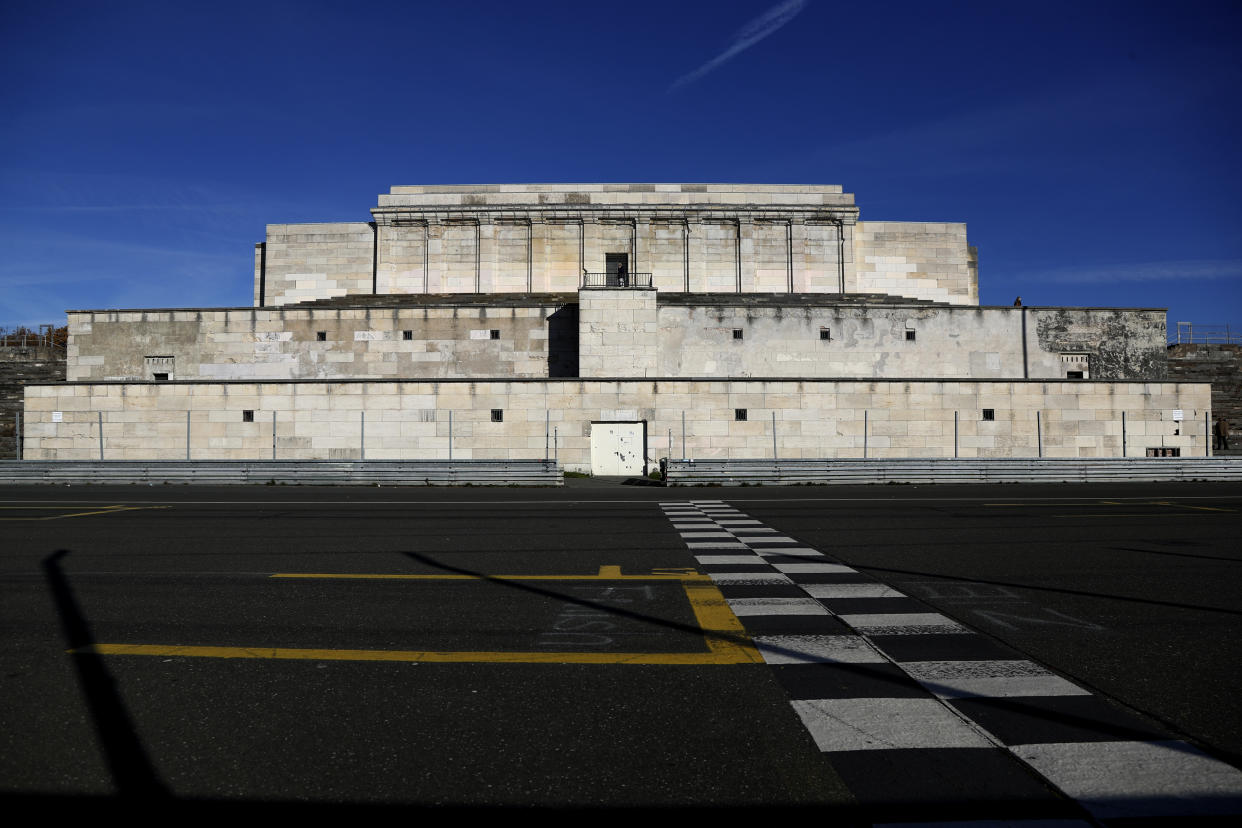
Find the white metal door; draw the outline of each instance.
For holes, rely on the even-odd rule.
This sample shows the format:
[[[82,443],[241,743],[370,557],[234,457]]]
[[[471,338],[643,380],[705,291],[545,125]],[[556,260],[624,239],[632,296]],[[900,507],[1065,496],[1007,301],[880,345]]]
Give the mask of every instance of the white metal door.
[[[644,422],[593,422],[591,429],[591,466],[593,476],[642,475],[644,467]]]

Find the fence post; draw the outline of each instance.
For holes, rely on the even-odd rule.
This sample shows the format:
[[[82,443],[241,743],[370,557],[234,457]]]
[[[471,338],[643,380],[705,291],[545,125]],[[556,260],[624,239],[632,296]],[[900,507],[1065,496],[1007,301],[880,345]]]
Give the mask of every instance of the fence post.
[[[549,446],[550,424],[550,410],[545,410],[545,453],[544,458],[545,464],[549,457]]]
[[[869,414],[868,410],[864,410],[864,433],[863,454],[863,458],[867,460],[868,454],[868,432]]]
[[[1123,459],[1127,456],[1127,437],[1126,416],[1126,412],[1122,410],[1121,415],[1122,432],[1121,449],[1121,455]]]
[[[186,459],[188,462],[191,458],[191,429],[190,412],[188,409],[186,412]]]
[[[954,443],[953,445],[954,459],[958,459],[959,455],[959,412],[955,410],[954,415]]]
[[[272,412],[272,461],[276,460],[276,444],[277,446],[276,429],[277,420],[276,417],[277,413],[274,409]]]
[[[1038,409],[1036,412],[1037,442],[1037,456],[1042,459],[1042,426],[1041,413]]]
[[[687,456],[686,451],[686,440],[685,417],[685,412],[683,409],[681,420],[682,418],[682,439],[681,443],[682,451],[682,461],[686,460]]]
[[[453,440],[453,413],[451,409],[448,412],[448,460],[452,462]]]
[[[1205,410],[1204,414],[1205,428],[1205,457],[1210,457],[1214,456],[1214,445],[1213,444],[1209,412]],[[20,452],[18,457],[20,460]]]
[[[668,448],[667,446],[669,460],[673,458],[674,454],[672,443],[672,431],[671,426],[668,430]]]
[[[103,434],[103,422],[102,411],[98,411],[98,433],[99,455],[100,462],[104,459]]]
[[[360,411],[360,459],[365,461],[365,410]]]
[[[22,460],[22,412],[20,409],[16,411],[16,429],[15,433],[16,455],[17,460]]]
[[[553,455],[554,467],[559,467],[558,450],[558,437],[559,427],[553,429]]]
[[[775,411],[771,411],[772,425],[773,458],[774,460],[778,459],[777,443],[776,426]]]

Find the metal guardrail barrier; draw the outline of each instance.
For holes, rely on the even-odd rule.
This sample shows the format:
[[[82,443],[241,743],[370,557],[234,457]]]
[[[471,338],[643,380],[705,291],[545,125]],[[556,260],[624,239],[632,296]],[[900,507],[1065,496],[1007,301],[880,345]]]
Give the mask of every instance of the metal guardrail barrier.
[[[583,273],[582,288],[600,287],[617,288],[650,288],[652,284],[652,273],[628,273],[624,274],[612,273]]]
[[[748,459],[667,459],[661,461],[667,485],[760,485],[1015,482],[1095,482],[1242,481],[1242,460],[1223,458],[1174,458],[1024,459]]]
[[[304,485],[383,485],[418,486],[429,485],[560,486],[564,482],[563,470],[552,460],[452,460],[333,461],[315,460],[287,461],[140,461],[0,461],[0,484],[201,484],[224,485],[253,484]]]

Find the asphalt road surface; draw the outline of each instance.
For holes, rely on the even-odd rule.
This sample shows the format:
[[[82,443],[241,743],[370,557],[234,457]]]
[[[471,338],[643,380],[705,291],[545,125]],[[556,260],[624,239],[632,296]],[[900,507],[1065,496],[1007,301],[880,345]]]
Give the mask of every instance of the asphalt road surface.
[[[0,487],[0,631],[4,702],[0,710],[0,791],[15,801],[96,808],[148,801],[200,809],[538,805],[565,808],[797,808],[856,822],[1035,817],[1105,824],[1135,816],[1165,819],[1242,813],[1242,706],[1237,702],[1238,641],[1242,639],[1242,486],[1217,484],[1048,486],[670,488],[583,484],[557,490],[262,487]]]

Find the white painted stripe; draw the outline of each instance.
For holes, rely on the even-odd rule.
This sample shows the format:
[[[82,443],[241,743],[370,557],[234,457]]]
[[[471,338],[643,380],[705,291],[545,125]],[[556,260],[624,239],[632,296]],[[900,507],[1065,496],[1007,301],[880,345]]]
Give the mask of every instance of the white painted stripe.
[[[795,700],[791,703],[820,749],[824,752],[916,748],[982,748],[995,747],[984,736],[938,701],[931,699],[859,699],[842,699]]]
[[[739,539],[745,539],[748,543],[755,544],[778,544],[783,543],[796,544],[797,542],[790,538],[782,536],[768,536],[756,537],[735,533]]]
[[[1089,695],[1090,692],[1052,673],[1042,666],[1028,660],[992,660],[988,661],[943,661],[903,662],[901,668],[940,698],[1003,697]]]
[[[828,573],[837,574],[847,574],[856,573],[855,569],[841,564],[823,563],[780,563],[772,565],[779,571],[790,574]]]
[[[813,557],[823,557],[822,553],[815,549],[804,547],[787,547],[778,549],[755,549],[756,553],[762,556],[772,556]]]
[[[918,634],[941,633],[967,633],[967,629],[951,619],[937,613],[886,613],[884,614],[853,614],[840,616],[844,621],[865,634]]]
[[[722,518],[717,521],[722,525],[732,526],[749,525],[753,525],[757,526],[761,525],[759,521],[751,519]]]
[[[803,585],[803,589],[810,595],[817,598],[902,598],[906,595],[884,585],[871,583],[872,584],[809,584]]]
[[[784,635],[780,636],[755,636],[753,642],[767,663],[772,664],[836,663],[886,663],[887,659],[863,638],[853,635]]]
[[[1019,745],[1011,747],[1013,753],[1067,794],[1075,799],[1097,818],[1200,816],[1242,814],[1242,772],[1205,754],[1187,743],[1176,741],[1161,742],[1096,742]]]
[[[695,556],[697,562],[706,565],[719,565],[744,564],[763,565],[763,560],[759,556],[749,555],[699,555]]]
[[[704,541],[686,542],[687,547],[691,549],[749,549],[745,544],[735,541],[722,541]]]
[[[811,598],[738,598],[726,600],[736,616],[797,615],[832,615],[823,605]]]
[[[733,538],[732,534],[725,532],[710,532],[684,531],[680,533],[683,538]]]
[[[712,580],[719,585],[748,585],[793,584],[789,578],[781,574],[773,572],[734,572],[732,573],[711,573]]]
[[[767,527],[740,527],[733,530],[735,534],[742,535],[747,535],[765,533],[775,533],[777,530]],[[717,522],[723,526],[732,526],[733,524],[728,521],[722,520]]]

